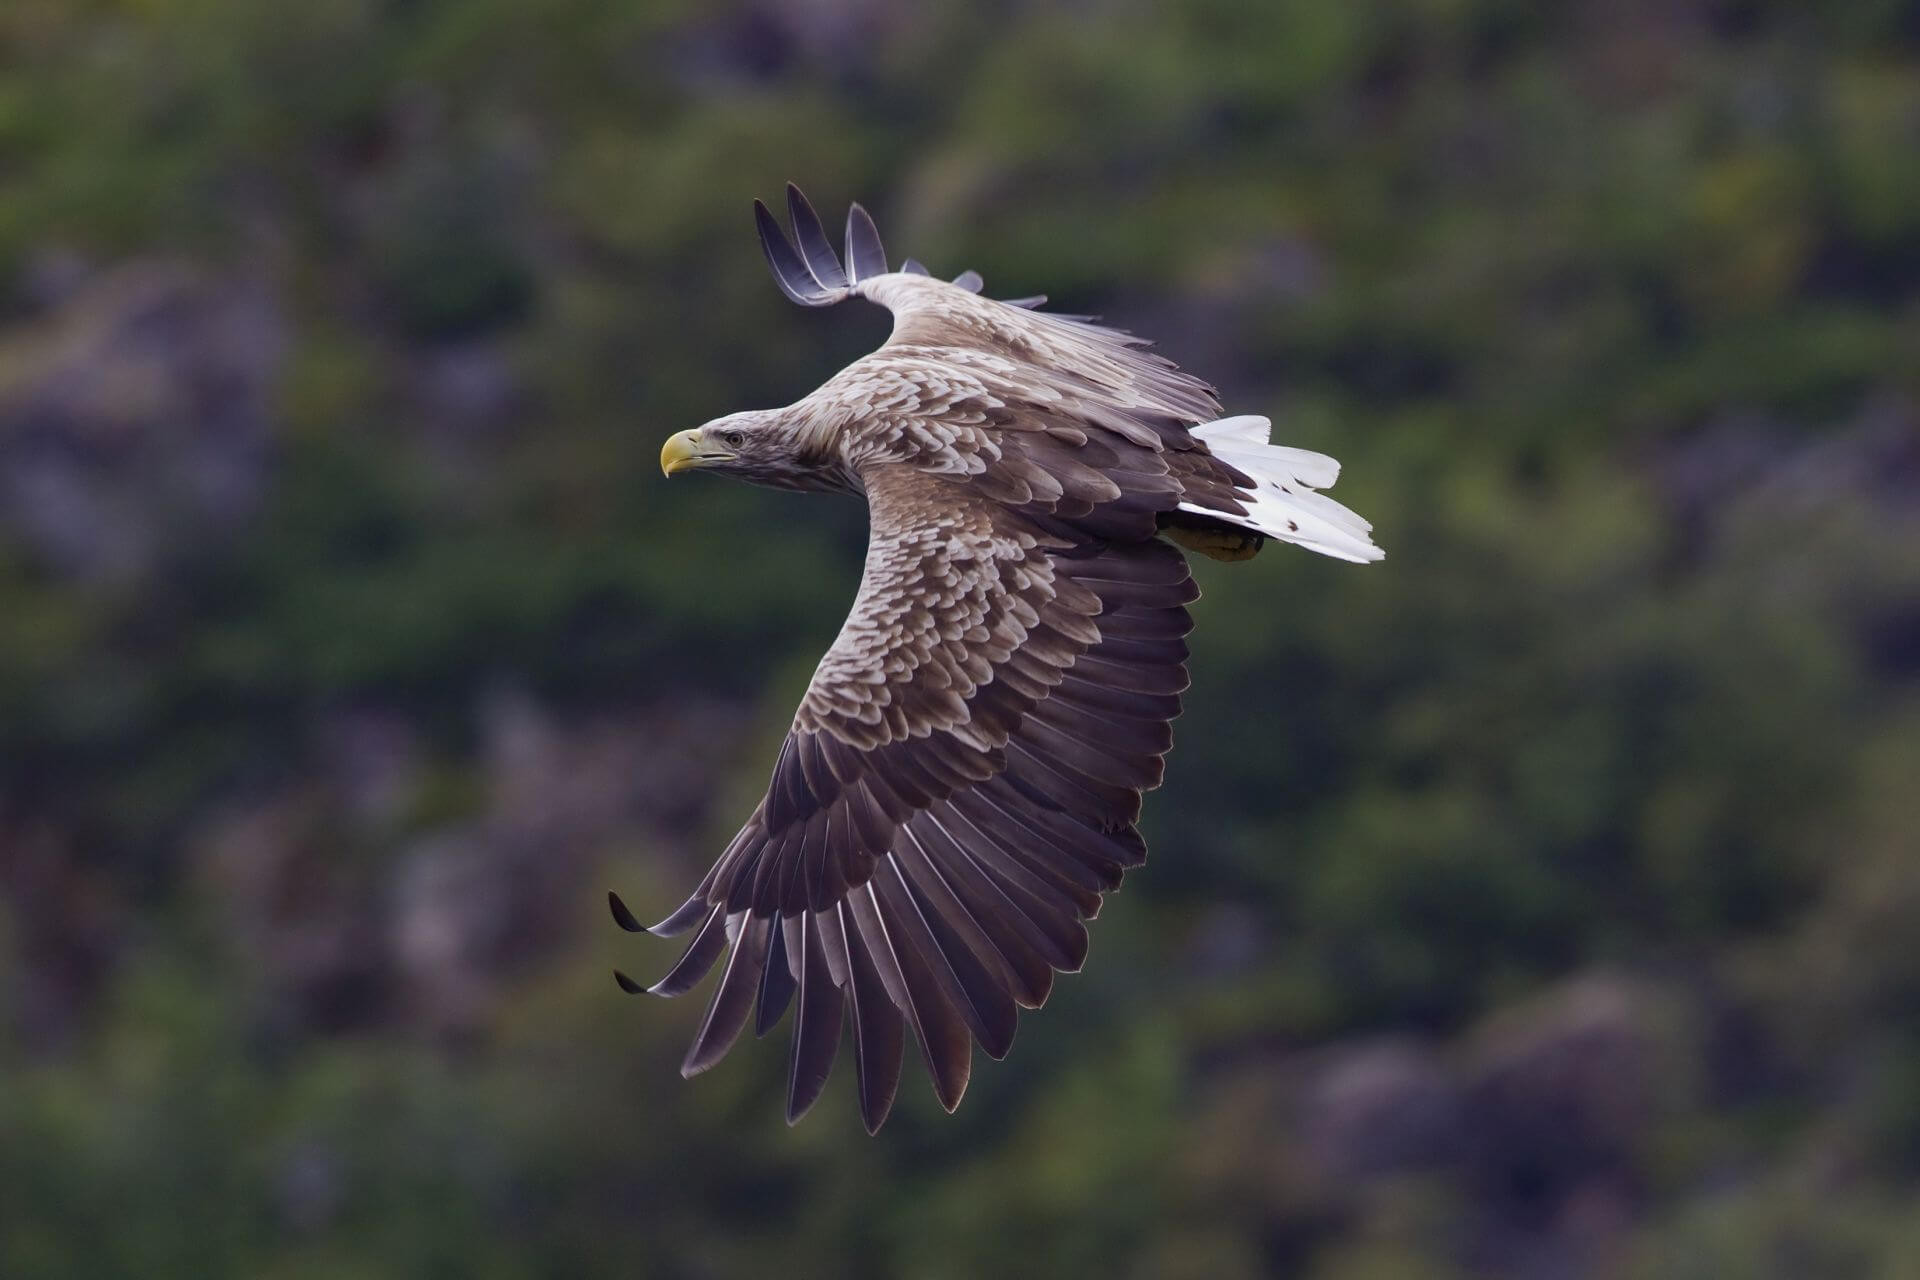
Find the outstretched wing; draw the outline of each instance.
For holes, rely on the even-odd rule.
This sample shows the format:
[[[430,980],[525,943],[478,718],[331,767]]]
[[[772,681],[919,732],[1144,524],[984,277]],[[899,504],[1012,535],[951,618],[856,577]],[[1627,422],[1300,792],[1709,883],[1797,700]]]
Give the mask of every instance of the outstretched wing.
[[[1219,418],[1221,407],[1214,388],[1145,350],[1151,343],[1123,331],[1091,323],[1088,318],[1038,312],[1045,295],[1009,300],[981,297],[982,278],[970,269],[948,283],[932,277],[920,263],[909,258],[899,272],[891,271],[873,220],[857,202],[850,208],[845,237],[846,265],[837,259],[817,215],[796,186],[787,185],[787,200],[795,238],[790,242],[769,210],[759,200],[753,205],[761,243],[777,282],[790,299],[807,306],[829,306],[852,297],[863,297],[892,309],[896,325],[887,346],[981,353],[1018,363],[1026,372],[1082,395],[1096,393],[1124,409],[1135,409],[1191,425]]]
[[[1321,455],[1267,444],[1264,418],[1225,419],[1213,388],[1146,349],[1146,341],[1086,319],[1034,310],[1044,297],[1009,304],[980,296],[978,273],[968,272],[950,284],[930,277],[914,262],[892,273],[871,220],[857,204],[847,220],[847,268],[835,258],[813,209],[791,184],[787,197],[796,240],[790,244],[765,206],[755,204],[761,240],[781,289],[805,305],[821,306],[858,296],[885,305],[895,314],[889,342],[828,383],[845,402],[859,404],[861,427],[951,465],[965,458],[986,489],[1030,513],[1068,521],[1085,537],[1133,539],[1164,532],[1192,548],[1223,559],[1245,558],[1271,537],[1349,561],[1379,560],[1366,520],[1315,491],[1331,484],[1339,464]],[[1057,490],[1087,479],[1090,469],[1100,476],[1060,502]],[[1098,492],[1114,484],[1123,491],[1123,502]]]
[[[795,1121],[819,1095],[850,1017],[861,1110],[869,1132],[884,1122],[897,1088],[906,1030],[911,1026],[944,1107],[956,1107],[968,1080],[973,1040],[996,1059],[1009,1050],[1019,1007],[1039,1007],[1057,971],[1077,971],[1087,950],[1084,922],[1145,852],[1134,825],[1143,791],[1158,785],[1186,677],[1187,603],[1197,594],[1180,553],[1157,539],[1119,545],[1066,537],[956,481],[893,465],[867,476],[872,529],[863,582],[848,621],[818,667],[776,763],[766,798],[687,903],[652,932],[697,931],[683,958],[651,992],[681,995],[728,953],[723,972],[682,1070],[690,1076],[722,1058],[757,1007],[756,1032],[765,1033],[797,993],[787,1115]],[[616,918],[640,927],[615,899]]]

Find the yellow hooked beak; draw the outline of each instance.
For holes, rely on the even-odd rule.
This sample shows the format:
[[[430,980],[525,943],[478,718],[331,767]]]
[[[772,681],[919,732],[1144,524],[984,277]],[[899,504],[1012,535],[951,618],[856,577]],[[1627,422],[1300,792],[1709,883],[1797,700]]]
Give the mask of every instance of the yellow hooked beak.
[[[669,476],[680,471],[700,466],[705,460],[726,456],[705,450],[701,430],[694,429],[677,432],[666,440],[661,453],[661,463],[663,474]]]

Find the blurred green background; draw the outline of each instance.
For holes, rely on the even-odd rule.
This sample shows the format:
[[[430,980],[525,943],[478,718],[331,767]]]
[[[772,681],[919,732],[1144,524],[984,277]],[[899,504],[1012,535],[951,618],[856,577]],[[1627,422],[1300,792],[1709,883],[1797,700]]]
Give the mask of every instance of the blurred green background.
[[[0,41],[0,1276],[25,1277],[1083,1276],[1431,1280],[1446,1277],[1920,1276],[1920,5],[1910,0],[1428,0],[1029,4],[847,0],[5,0]],[[879,309],[797,310],[774,290],[748,212],[793,178],[828,212],[862,199],[894,252],[1127,326],[1347,469],[1336,495],[1375,521],[1387,561],[1361,570],[1276,546],[1250,565],[1202,565],[1189,711],[1146,827],[1156,855],[1103,913],[1090,959],[947,1118],[914,1072],[879,1139],[860,1132],[847,1066],[798,1129],[780,1123],[785,1034],[687,1084],[676,1067],[701,1003],[626,1000],[607,971],[662,972],[678,949],[614,931],[600,895],[615,886],[645,915],[673,906],[754,802],[800,687],[851,601],[865,531],[857,504],[658,475],[661,438],[723,412],[791,401],[887,332]]]

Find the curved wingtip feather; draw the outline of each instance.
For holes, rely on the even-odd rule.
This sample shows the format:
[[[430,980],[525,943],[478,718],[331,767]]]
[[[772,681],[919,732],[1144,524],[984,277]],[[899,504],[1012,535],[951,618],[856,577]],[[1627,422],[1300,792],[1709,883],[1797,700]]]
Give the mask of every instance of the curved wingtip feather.
[[[789,213],[799,254],[806,268],[818,286],[829,291],[847,288],[848,281],[841,263],[835,255],[818,216],[797,185],[789,182],[786,189]]]
[[[611,914],[616,924],[622,929],[628,932],[646,932],[645,928],[627,907],[617,893],[609,891],[607,895]]]
[[[772,922],[768,917],[748,917],[740,921],[738,936],[700,1027],[681,1067],[682,1076],[688,1078],[710,1068],[724,1056],[745,1027],[762,980],[762,967],[768,959]]]
[[[889,272],[887,259],[879,234],[871,217],[857,201],[850,206],[846,228],[846,264],[851,282],[856,284]]]
[[[661,937],[675,936],[686,931],[706,917],[710,908],[702,895],[696,893],[666,918],[651,926],[643,925],[615,892],[609,891],[608,902],[611,915],[618,926],[628,932],[642,932]]]
[[[781,290],[792,300],[804,306],[823,306],[839,299],[835,291],[824,288],[792,245],[765,204],[756,198],[754,205],[756,226],[765,255]]]

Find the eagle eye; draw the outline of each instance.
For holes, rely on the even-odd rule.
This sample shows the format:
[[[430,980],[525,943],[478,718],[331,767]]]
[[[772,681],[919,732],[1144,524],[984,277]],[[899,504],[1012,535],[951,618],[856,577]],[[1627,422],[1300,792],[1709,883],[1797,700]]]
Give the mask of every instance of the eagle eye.
[[[744,444],[745,436],[742,431],[735,429],[725,429],[718,433],[722,444],[731,449],[737,449]]]

